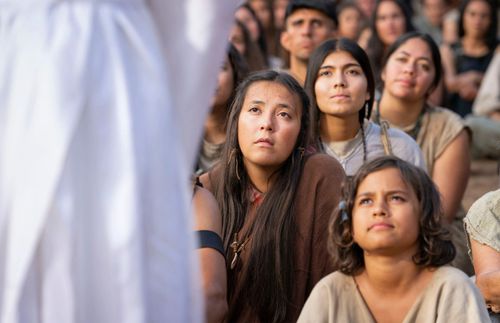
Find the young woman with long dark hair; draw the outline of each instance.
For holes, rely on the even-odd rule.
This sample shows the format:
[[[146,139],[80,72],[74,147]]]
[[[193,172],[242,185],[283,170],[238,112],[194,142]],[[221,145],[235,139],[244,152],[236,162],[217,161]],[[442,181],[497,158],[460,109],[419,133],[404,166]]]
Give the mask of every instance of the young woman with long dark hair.
[[[228,120],[227,135],[220,162],[213,170],[201,177],[203,185],[214,193],[221,211],[223,240],[228,262],[228,295],[229,305],[228,322],[291,322],[296,320],[307,296],[316,282],[334,269],[326,254],[327,224],[332,211],[339,201],[340,185],[345,176],[339,163],[325,154],[311,154],[309,148],[309,100],[303,89],[293,77],[283,72],[265,71],[250,76],[239,86]]]
[[[369,120],[374,100],[374,79],[367,54],[354,41],[344,38],[325,41],[310,57],[306,80],[306,87],[311,99],[311,126],[313,139],[318,148],[338,160],[344,168],[348,176],[352,176],[363,163],[378,156],[393,154],[425,169],[425,163],[420,149],[414,140],[402,131],[379,126]]]

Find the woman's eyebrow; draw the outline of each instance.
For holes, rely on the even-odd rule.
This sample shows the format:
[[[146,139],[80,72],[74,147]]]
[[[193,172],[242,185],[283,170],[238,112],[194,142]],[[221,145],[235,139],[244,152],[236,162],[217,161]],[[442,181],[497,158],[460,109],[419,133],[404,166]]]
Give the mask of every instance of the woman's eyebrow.
[[[411,56],[411,54],[409,52],[402,50],[398,52],[398,54],[402,54],[406,56]],[[425,60],[429,62],[431,62],[431,59],[427,57],[421,56],[422,57],[417,57],[417,60]]]
[[[406,56],[410,56],[410,53],[403,50],[401,50],[397,53],[400,54],[404,54]]]
[[[410,193],[407,190],[403,189],[395,189],[397,190],[393,190],[385,191],[384,194],[405,194],[405,195]],[[371,196],[376,194],[376,192],[370,191],[367,191],[359,193],[356,196],[356,198],[361,197],[367,196]]]
[[[293,105],[287,104],[289,103],[285,103],[279,102],[281,103],[277,103],[276,106],[281,109],[287,109],[291,111],[295,111],[294,112],[297,110],[295,106]]]
[[[296,108],[294,106],[284,102],[280,102],[275,104],[275,106],[277,106],[281,108],[286,108],[292,110],[296,110]],[[250,101],[250,104],[263,105],[265,104],[265,102],[261,100],[257,99]]]
[[[346,64],[338,67],[342,68],[357,67],[361,67],[361,65],[357,63],[348,63]],[[318,69],[326,69],[330,68],[333,69],[337,68],[337,66],[327,65],[323,65]]]

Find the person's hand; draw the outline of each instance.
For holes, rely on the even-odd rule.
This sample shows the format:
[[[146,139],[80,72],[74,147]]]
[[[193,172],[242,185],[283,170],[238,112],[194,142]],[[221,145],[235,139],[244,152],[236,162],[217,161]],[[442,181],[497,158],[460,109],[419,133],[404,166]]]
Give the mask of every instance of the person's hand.
[[[488,116],[491,120],[498,121],[500,122],[500,110],[495,111],[491,112]]]
[[[477,95],[478,91],[478,87],[475,84],[471,83],[465,83],[464,85],[460,87],[459,92],[458,91],[459,96],[465,100],[469,101],[473,101]]]
[[[458,78],[460,87],[470,84],[475,84],[478,88],[483,78],[483,73],[476,71],[468,71],[463,73],[462,73],[457,76]]]

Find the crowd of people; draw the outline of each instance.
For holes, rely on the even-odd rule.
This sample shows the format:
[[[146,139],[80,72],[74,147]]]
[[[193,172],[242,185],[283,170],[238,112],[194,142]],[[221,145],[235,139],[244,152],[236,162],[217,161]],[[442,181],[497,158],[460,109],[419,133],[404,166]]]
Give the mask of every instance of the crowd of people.
[[[500,322],[500,189],[486,194],[467,211],[462,205],[472,158],[500,159],[500,54],[497,4],[492,0],[353,0],[249,0],[237,8],[225,52],[193,175],[193,200],[207,322],[490,322]]]

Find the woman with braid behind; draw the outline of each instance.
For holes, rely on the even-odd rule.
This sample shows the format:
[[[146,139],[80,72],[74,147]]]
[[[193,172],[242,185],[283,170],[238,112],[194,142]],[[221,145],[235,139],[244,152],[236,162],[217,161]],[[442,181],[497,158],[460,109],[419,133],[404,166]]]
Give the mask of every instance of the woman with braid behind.
[[[400,130],[390,129],[384,126],[380,127],[367,119],[370,115],[374,99],[374,79],[368,57],[361,47],[354,42],[345,38],[337,40],[328,40],[315,50],[309,61],[305,86],[312,101],[311,119],[314,143],[321,150],[334,157],[340,162],[348,176],[352,176],[366,161],[382,155],[394,155],[422,168],[425,168],[423,156],[416,142]]]
[[[205,188],[213,192],[218,202],[222,217],[222,233],[228,268],[228,296],[229,310],[226,322],[295,322],[306,299],[315,283],[334,269],[326,253],[327,227],[331,213],[339,201],[340,186],[345,176],[342,168],[336,160],[324,154],[310,154],[307,148],[309,141],[309,101],[307,95],[294,78],[284,72],[266,71],[249,76],[239,87],[229,115],[225,145],[218,165],[200,178]]]

